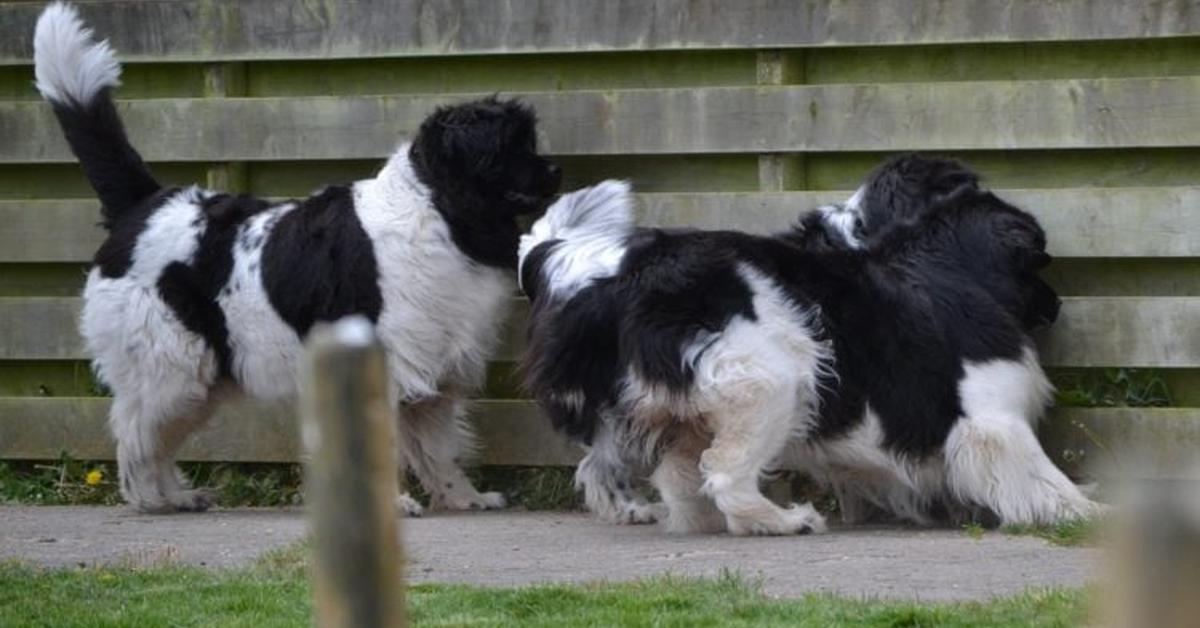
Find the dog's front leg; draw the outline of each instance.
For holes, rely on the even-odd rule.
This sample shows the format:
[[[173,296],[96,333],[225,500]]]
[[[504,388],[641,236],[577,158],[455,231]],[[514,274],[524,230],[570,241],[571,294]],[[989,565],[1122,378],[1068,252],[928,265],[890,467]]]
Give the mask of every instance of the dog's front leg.
[[[471,453],[474,437],[465,416],[465,402],[455,394],[445,394],[434,397],[406,401],[400,405],[397,441],[400,458],[413,472],[431,497],[430,504],[431,509],[460,510],[478,510],[503,508],[507,505],[504,496],[497,492],[482,493],[476,490],[459,465],[462,458]],[[411,511],[413,505],[420,506],[405,493],[400,497],[402,510],[411,515],[420,513]]]

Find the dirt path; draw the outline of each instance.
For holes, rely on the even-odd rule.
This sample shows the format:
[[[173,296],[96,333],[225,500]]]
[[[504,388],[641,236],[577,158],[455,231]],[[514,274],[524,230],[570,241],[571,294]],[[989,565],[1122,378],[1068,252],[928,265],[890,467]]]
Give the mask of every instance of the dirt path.
[[[504,586],[550,581],[624,580],[666,572],[713,577],[725,568],[763,579],[767,593],[790,597],[813,591],[921,600],[979,599],[1018,592],[1030,586],[1080,586],[1096,578],[1100,567],[1099,550],[1054,547],[1039,539],[990,533],[976,540],[962,531],[861,528],[837,530],[821,535],[783,538],[735,538],[727,536],[668,536],[653,528],[602,525],[581,514],[504,512],[438,515],[403,522],[412,581],[451,582]],[[177,563],[218,567],[248,565],[265,551],[294,542],[306,534],[301,512],[294,510],[228,510],[195,515],[143,516],[121,508],[79,507],[0,507],[0,560],[14,559],[47,566]]]

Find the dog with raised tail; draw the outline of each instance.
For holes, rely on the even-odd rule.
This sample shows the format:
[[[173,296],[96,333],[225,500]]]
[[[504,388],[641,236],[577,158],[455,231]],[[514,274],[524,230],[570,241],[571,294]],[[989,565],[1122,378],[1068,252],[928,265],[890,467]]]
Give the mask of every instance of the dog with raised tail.
[[[410,144],[399,147],[374,178],[325,188],[309,198],[276,203],[192,187],[166,187],[158,181],[128,139],[110,93],[119,83],[121,68],[109,44],[95,41],[72,6],[55,2],[39,17],[34,38],[36,86],[52,106],[67,140],[99,198],[106,236],[86,281],[81,328],[97,374],[114,392],[109,425],[116,440],[121,496],[146,513],[205,509],[214,503],[211,492],[190,488],[173,461],[185,439],[205,422],[227,390],[269,400],[293,398],[303,340],[314,324],[356,314],[371,320],[386,350],[390,396],[400,423],[397,447],[402,466],[412,470],[430,495],[433,508],[476,509],[504,507],[503,495],[477,492],[458,465],[473,443],[464,415],[466,395],[480,385],[511,296],[521,215],[543,211],[559,189],[561,170],[537,154],[535,113],[522,103],[491,98],[437,109],[421,125]],[[404,513],[420,514],[422,506],[404,493],[396,500]]]
[[[954,190],[907,224],[897,224],[869,246],[849,246],[830,237],[849,233],[825,212],[807,213],[794,229],[768,237],[737,232],[639,228],[634,225],[631,190],[623,183],[609,182],[561,197],[520,241],[520,286],[532,300],[528,350],[523,362],[527,386],[556,427],[588,448],[576,476],[591,510],[620,524],[663,521],[668,531],[728,531],[735,534],[792,534],[822,530],[825,520],[808,504],[776,505],[762,495],[759,482],[770,470],[795,465],[835,489],[847,520],[861,520],[875,510],[918,523],[932,523],[948,511],[1013,523],[1051,523],[1099,511],[1044,454],[1032,429],[1049,401],[1052,388],[1041,370],[1022,315],[1030,310],[1020,287],[1039,262],[1046,239],[1033,217],[972,186]],[[651,505],[639,496],[639,482],[650,480],[663,502]]]

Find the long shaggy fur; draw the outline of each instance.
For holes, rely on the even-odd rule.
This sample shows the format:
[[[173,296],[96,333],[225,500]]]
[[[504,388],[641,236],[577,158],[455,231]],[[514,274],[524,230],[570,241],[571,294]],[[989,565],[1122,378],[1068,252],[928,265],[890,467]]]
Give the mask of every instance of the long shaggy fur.
[[[665,517],[668,529],[778,534],[820,529],[822,522],[809,505],[781,508],[764,500],[757,486],[762,473],[785,462],[798,465],[837,491],[848,519],[863,519],[878,510],[924,524],[943,516],[976,517],[989,513],[1008,523],[1050,522],[1091,513],[1095,508],[1043,454],[1032,431],[1052,392],[1026,332],[1035,270],[1046,263],[1044,234],[1033,218],[976,186],[967,169],[911,157],[884,165],[848,203],[858,224],[847,231],[842,209],[811,212],[791,231],[767,238],[738,233],[628,228],[628,221],[595,221],[593,229],[550,228],[593,215],[577,206],[587,195],[572,196],[552,208],[522,244],[522,281],[533,301],[526,383],[556,426],[590,448],[578,476],[593,509],[615,521],[636,522]],[[635,482],[648,476],[665,500],[660,507],[639,500]],[[944,171],[956,182],[946,193],[927,185]],[[622,214],[596,203],[596,215]],[[583,265],[583,248],[598,263]],[[871,205],[893,202],[898,211]],[[860,215],[875,216],[864,229]]]
[[[174,456],[191,432],[203,425],[228,390],[266,399],[293,398],[303,340],[315,324],[357,314],[373,324],[387,351],[391,399],[400,421],[398,449],[402,463],[413,470],[438,508],[462,509],[503,507],[502,495],[477,492],[457,464],[472,447],[464,399],[480,384],[512,291],[521,214],[541,211],[559,188],[560,170],[536,154],[535,115],[524,104],[492,98],[438,109],[427,119],[410,145],[402,146],[373,179],[328,187],[309,198],[276,203],[192,187],[160,187],[128,141],[109,95],[120,69],[109,47],[95,43],[69,6],[57,4],[48,8],[36,27],[38,86],[53,106],[67,138],[102,202],[108,237],[98,251],[85,288],[81,329],[98,375],[114,392],[110,426],[116,442],[122,496],[142,511],[202,510],[212,503],[211,493],[190,488],[174,466]],[[409,514],[420,513],[420,505],[404,494],[397,502]]]

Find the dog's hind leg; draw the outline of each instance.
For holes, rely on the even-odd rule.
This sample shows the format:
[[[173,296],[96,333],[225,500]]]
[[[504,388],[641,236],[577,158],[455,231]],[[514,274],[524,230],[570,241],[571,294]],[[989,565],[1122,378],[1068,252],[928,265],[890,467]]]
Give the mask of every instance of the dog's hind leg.
[[[621,436],[620,429],[609,421],[620,421],[621,417],[610,417],[598,426],[590,448],[576,469],[575,478],[575,487],[583,491],[585,503],[589,511],[605,521],[620,524],[653,524],[661,514],[657,505],[648,504],[636,493],[634,485],[642,465],[637,462],[641,454],[626,451],[623,445],[627,440]]]
[[[406,465],[412,470],[431,497],[430,505],[433,509],[462,510],[500,509],[507,505],[503,495],[497,492],[478,492],[459,465],[462,459],[472,453],[473,435],[465,416],[465,402],[455,395],[441,395],[432,398],[403,403],[400,409],[397,436],[397,444],[402,468]],[[415,502],[406,493],[400,499],[402,509],[409,514],[421,514],[410,509]]]
[[[736,535],[760,534],[769,535],[805,533],[824,530],[824,518],[809,504],[794,504],[788,508],[780,508],[761,493],[759,480],[765,469],[779,458],[793,432],[800,409],[800,383],[780,372],[756,372],[758,365],[772,360],[769,354],[750,359],[742,359],[723,367],[731,374],[720,386],[724,392],[717,394],[717,402],[708,404],[707,425],[714,435],[711,446],[700,455],[700,468],[705,478],[703,490],[714,498],[717,506],[725,514],[728,531]]]
[[[215,497],[210,491],[190,489],[174,461],[175,455],[187,437],[208,419],[211,409],[207,401],[164,400],[160,398],[149,399],[118,393],[113,402],[110,417],[110,426],[117,443],[120,492],[127,502],[139,511],[158,513],[181,511],[203,511],[215,503]]]
[[[700,435],[687,435],[679,438],[664,451],[659,465],[650,479],[661,496],[667,513],[663,523],[666,531],[676,533],[713,533],[725,530],[725,519],[712,498],[702,491],[704,480],[699,467],[701,453],[706,443]]]

